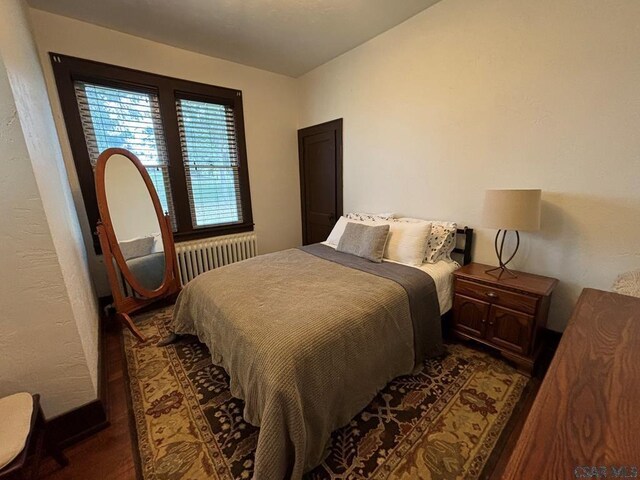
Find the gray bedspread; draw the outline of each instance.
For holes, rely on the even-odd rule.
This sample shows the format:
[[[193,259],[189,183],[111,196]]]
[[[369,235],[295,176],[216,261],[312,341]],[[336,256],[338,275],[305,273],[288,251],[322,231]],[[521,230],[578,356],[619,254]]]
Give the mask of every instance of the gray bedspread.
[[[432,278],[421,270],[396,263],[386,262],[378,264],[356,256],[339,252],[321,243],[300,247],[304,251],[333,262],[392,280],[401,285],[407,293],[414,334],[414,353],[415,365],[420,364],[426,357],[439,355],[443,352],[441,323],[439,313],[440,309],[435,284]]]
[[[437,294],[432,278],[420,270],[393,263],[375,264],[321,245],[260,256],[202,274],[184,288],[176,302],[173,327],[176,333],[196,334],[208,347],[214,362],[224,367],[230,376],[231,394],[245,401],[244,418],[260,428],[254,466],[254,479],[302,478],[303,473],[321,462],[332,431],[346,424],[394,377],[410,373],[423,356],[440,354],[442,350]]]

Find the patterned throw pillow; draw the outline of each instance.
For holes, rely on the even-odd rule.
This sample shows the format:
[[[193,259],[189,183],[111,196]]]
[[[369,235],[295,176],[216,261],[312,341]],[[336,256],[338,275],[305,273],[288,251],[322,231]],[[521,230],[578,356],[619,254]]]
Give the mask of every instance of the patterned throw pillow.
[[[354,213],[348,213],[345,217],[350,220],[367,221],[391,221],[395,218],[393,213],[378,213],[374,214],[366,213],[361,213],[358,212]]]
[[[451,253],[455,247],[456,239],[456,234],[457,224],[452,222],[433,222],[429,239],[427,243],[427,249],[425,259],[426,263],[435,263],[441,260],[451,260]]]

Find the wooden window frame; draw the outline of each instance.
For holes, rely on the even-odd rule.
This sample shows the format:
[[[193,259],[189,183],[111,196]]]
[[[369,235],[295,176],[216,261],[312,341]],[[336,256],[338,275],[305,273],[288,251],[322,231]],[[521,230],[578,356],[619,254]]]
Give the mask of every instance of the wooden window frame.
[[[242,92],[238,90],[204,84],[49,52],[71,149],[89,222],[93,231],[99,219],[93,169],[87,147],[74,88],[74,81],[84,81],[112,87],[157,94],[169,162],[168,169],[178,231],[174,232],[175,241],[181,241],[250,231],[254,228],[247,161]],[[196,228],[192,226],[191,215],[180,140],[176,103],[177,98],[190,98],[232,106],[234,112],[239,165],[238,169],[240,194],[243,216],[243,222]],[[91,232],[96,253],[100,253],[99,241],[96,232]]]

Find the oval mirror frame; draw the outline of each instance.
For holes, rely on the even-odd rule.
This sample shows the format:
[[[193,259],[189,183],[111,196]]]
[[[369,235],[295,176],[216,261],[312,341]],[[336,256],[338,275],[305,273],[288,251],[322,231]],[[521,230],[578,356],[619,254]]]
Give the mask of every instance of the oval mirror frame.
[[[164,295],[171,288],[172,262],[168,261],[166,249],[173,244],[170,240],[170,234],[167,220],[161,206],[157,193],[150,177],[144,166],[138,158],[128,150],[120,148],[108,148],[99,155],[95,169],[95,182],[98,207],[101,221],[108,240],[111,251],[122,274],[127,282],[135,292],[147,299],[153,299]],[[108,206],[105,179],[105,172],[108,160],[115,155],[122,155],[132,162],[141,176],[146,186],[154,208],[160,228],[161,236],[165,253],[165,265],[163,279],[159,287],[154,290],[147,289],[137,280],[130,270],[123,255],[117,240]]]

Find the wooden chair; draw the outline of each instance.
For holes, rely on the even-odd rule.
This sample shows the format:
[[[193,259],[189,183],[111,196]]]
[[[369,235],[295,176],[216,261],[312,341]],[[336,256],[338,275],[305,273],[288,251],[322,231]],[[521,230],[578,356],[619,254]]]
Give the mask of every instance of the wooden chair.
[[[44,451],[52,455],[57,462],[61,467],[65,467],[69,463],[67,458],[57,446],[50,441],[46,434],[45,421],[39,400],[39,394],[32,395],[33,403],[33,408],[29,426],[29,430],[24,448],[12,461],[0,470],[0,480],[21,479],[37,479],[41,460]],[[31,460],[30,453],[33,453]],[[0,429],[2,425],[0,422]]]

